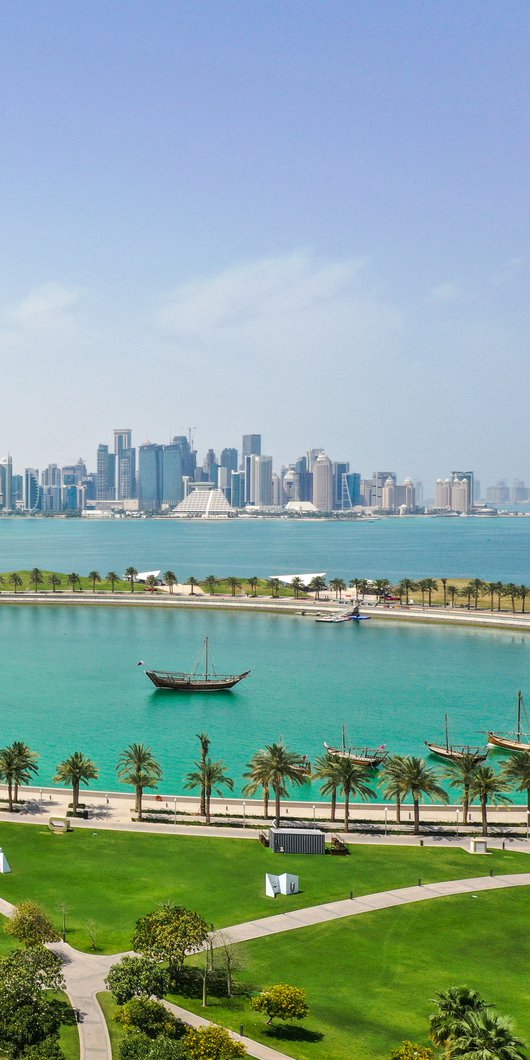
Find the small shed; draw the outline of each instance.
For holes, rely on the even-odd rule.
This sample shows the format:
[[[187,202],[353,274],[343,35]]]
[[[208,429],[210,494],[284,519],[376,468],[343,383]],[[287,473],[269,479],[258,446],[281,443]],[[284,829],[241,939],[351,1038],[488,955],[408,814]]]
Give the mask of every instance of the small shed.
[[[269,833],[269,847],[274,853],[307,854],[325,854],[325,835],[323,831],[316,829],[302,829],[270,828]]]

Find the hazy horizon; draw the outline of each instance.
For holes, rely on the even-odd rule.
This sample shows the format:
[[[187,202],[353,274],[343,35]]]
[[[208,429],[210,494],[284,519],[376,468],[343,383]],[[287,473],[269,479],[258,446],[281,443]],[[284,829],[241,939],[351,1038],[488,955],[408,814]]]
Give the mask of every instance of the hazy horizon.
[[[524,424],[530,373],[527,353],[529,272],[528,227],[529,7],[518,3],[363,0],[248,3],[244,0],[156,1],[147,6],[97,0],[88,5],[7,2],[0,13],[4,100],[0,123],[3,148],[3,185],[0,338],[3,372],[0,456],[12,453],[15,470],[83,457],[94,471],[97,444],[112,441],[113,427],[131,426],[135,442],[163,442],[193,426],[198,452],[241,444],[242,433],[259,432],[277,470],[314,446],[365,475],[384,467],[431,484],[455,468],[472,468],[484,487],[502,478],[530,480]]]

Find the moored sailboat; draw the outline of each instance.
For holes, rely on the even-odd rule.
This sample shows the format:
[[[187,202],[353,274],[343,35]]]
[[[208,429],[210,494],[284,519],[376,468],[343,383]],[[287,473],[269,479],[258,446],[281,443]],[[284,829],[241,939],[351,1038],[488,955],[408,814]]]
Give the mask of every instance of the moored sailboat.
[[[515,732],[507,732],[503,733],[492,731],[488,731],[487,735],[489,743],[502,749],[517,752],[530,752],[530,725],[524,702],[522,693],[519,689],[518,693],[517,712],[517,726]],[[527,731],[523,732],[521,727],[523,714],[525,716]],[[522,741],[522,736],[527,736],[527,742]]]
[[[488,752],[488,748],[480,747],[472,747],[468,745],[454,745],[449,743],[448,720],[447,714],[445,714],[445,745],[441,745],[436,743],[425,741],[426,745],[431,752],[439,757],[453,761],[458,761],[468,756],[473,757],[477,764],[486,760]]]
[[[204,641],[202,657],[204,660],[204,672],[197,672],[197,668],[191,673],[176,671],[154,670],[145,670],[146,674],[157,688],[183,692],[211,692],[229,690],[250,674],[250,669],[236,675],[217,674],[209,659],[209,645],[207,636]]]
[[[328,754],[334,757],[347,759],[358,765],[375,768],[381,764],[387,756],[384,744],[375,749],[366,747],[352,746],[346,746],[345,726],[343,724],[342,731],[342,747],[338,748],[330,745],[324,741],[324,745]]]

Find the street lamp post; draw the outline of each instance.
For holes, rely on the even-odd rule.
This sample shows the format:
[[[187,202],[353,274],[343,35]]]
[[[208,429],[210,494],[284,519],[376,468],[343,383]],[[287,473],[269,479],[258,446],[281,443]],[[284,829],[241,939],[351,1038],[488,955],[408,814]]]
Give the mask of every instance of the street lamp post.
[[[313,815],[313,822],[315,825],[316,821],[316,808],[314,803],[312,807]]]

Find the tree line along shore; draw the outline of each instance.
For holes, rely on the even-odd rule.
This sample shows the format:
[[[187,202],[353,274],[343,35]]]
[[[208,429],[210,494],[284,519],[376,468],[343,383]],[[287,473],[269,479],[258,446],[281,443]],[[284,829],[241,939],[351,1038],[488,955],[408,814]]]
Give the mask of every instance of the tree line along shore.
[[[330,800],[332,822],[336,820],[338,798],[343,802],[343,831],[349,832],[351,799],[355,798],[368,802],[377,799],[377,788],[395,807],[395,821],[400,825],[403,802],[410,798],[413,809],[413,834],[420,834],[420,800],[443,804],[450,802],[446,785],[462,794],[462,824],[467,823],[472,802],[480,804],[482,835],[488,835],[488,805],[503,806],[511,803],[510,791],[526,792],[528,814],[530,814],[530,752],[513,752],[499,769],[484,763],[482,757],[471,751],[437,769],[418,756],[389,754],[380,768],[356,764],[349,758],[326,752],[311,767],[306,757],[288,749],[282,741],[267,745],[255,753],[247,764],[243,795],[262,798],[264,820],[272,816],[276,827],[280,826],[282,805],[296,789],[311,781],[320,783],[321,793]],[[207,733],[197,734],[201,754],[184,778],[184,790],[200,792],[199,814],[208,826],[211,822],[211,799],[233,791],[234,785],[223,759],[214,760],[210,755],[211,741]],[[154,751],[146,744],[132,743],[119,755],[115,773],[120,782],[134,788],[136,820],[143,821],[143,792],[157,788],[164,774]],[[30,783],[38,772],[38,754],[22,741],[16,741],[0,750],[0,778],[7,786],[8,811],[15,811],[21,786]],[[71,816],[84,815],[80,797],[81,788],[99,777],[98,765],[83,752],[76,751],[58,763],[54,783],[72,787]]]
[[[171,569],[157,577],[150,573],[140,582],[138,569],[128,566],[122,575],[114,571],[103,574],[95,570],[85,574],[48,571],[37,568],[0,573],[0,593],[46,593],[59,594],[64,592],[102,594],[146,592],[151,594],[162,591],[172,596],[185,592],[186,596],[203,595],[250,599],[258,598],[348,602],[353,596],[360,604],[367,602],[379,604],[408,606],[418,604],[425,608],[461,608],[494,612],[527,613],[526,601],[530,596],[530,585],[483,580],[479,578],[404,578],[394,584],[387,578],[369,579],[356,577],[348,580],[338,577],[327,579],[319,574],[306,584],[302,577],[294,577],[288,586],[277,578],[242,577],[209,575],[202,579],[191,575],[182,582]]]

